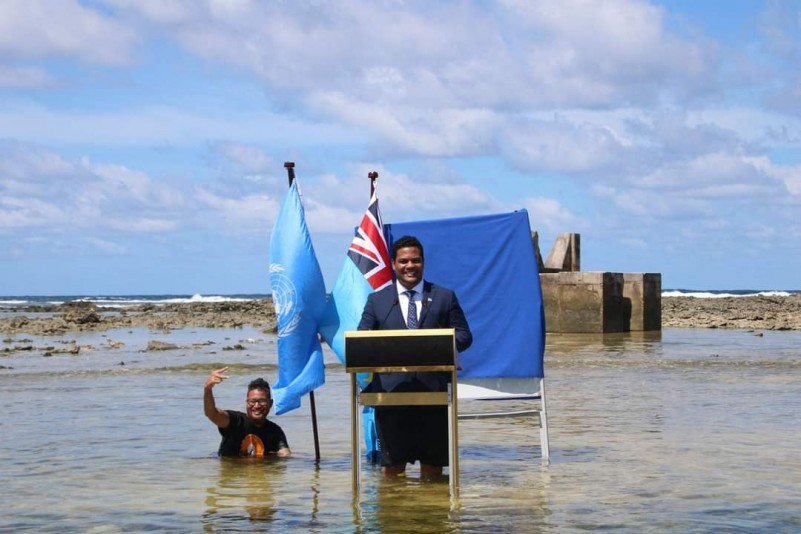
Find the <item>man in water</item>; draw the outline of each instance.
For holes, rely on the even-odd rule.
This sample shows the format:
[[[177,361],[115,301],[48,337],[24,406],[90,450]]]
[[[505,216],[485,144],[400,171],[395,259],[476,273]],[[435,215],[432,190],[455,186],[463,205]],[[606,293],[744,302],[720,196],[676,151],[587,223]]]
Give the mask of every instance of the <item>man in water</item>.
[[[212,389],[228,377],[225,373],[229,367],[225,367],[211,372],[204,385],[204,413],[218,428],[222,438],[218,453],[221,456],[237,456],[260,457],[273,453],[280,457],[289,457],[291,454],[284,431],[276,424],[268,420],[267,416],[273,404],[269,384],[262,378],[254,379],[248,386],[246,402],[246,412],[217,409]]]
[[[460,352],[466,350],[472,343],[472,333],[455,293],[449,289],[424,280],[424,247],[415,236],[402,236],[392,244],[391,259],[397,282],[369,295],[357,330],[454,328],[456,349]],[[425,478],[439,477],[449,460],[448,423],[447,407],[443,406],[380,406],[375,409],[376,426],[380,445],[382,470],[385,475],[394,476],[404,473],[407,465],[420,461],[420,473]],[[373,392],[447,391],[450,373],[434,372],[411,372],[407,373],[375,373],[366,390]]]

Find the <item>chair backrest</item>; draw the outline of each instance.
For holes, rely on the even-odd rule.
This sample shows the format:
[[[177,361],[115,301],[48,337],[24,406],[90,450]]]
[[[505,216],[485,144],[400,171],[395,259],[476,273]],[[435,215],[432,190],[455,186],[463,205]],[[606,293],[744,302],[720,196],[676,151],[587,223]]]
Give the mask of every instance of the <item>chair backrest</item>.
[[[457,393],[460,400],[540,400],[543,393],[543,379],[538,377],[531,378],[499,378],[465,379],[458,382]]]

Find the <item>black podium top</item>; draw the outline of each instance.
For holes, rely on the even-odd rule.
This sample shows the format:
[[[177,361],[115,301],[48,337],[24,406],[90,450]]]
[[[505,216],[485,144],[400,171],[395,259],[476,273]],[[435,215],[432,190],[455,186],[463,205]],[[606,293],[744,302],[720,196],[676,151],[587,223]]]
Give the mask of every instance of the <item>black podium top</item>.
[[[346,369],[359,368],[358,370],[384,368],[415,367],[431,367],[454,366],[456,357],[454,329],[384,330],[354,331],[345,332],[345,357]]]

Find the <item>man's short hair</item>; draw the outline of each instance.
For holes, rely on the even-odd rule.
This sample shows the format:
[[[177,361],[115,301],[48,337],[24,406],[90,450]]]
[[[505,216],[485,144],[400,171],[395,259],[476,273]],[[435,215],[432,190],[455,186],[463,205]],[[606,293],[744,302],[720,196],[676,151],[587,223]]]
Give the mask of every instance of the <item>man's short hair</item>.
[[[414,247],[418,248],[420,252],[421,258],[424,258],[424,253],[423,246],[417,238],[413,236],[406,235],[399,238],[393,242],[392,249],[392,255],[391,259],[394,261],[396,257],[398,249],[405,248]]]
[[[262,378],[257,378],[249,383],[248,388],[248,392],[252,390],[262,390],[266,392],[269,398],[271,396],[270,386],[268,382]]]

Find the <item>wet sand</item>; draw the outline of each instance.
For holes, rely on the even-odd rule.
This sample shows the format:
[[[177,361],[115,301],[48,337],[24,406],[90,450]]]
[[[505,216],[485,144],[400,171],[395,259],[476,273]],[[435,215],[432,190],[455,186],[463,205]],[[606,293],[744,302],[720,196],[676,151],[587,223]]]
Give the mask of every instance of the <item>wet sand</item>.
[[[147,328],[154,331],[167,331],[191,327],[221,328],[254,327],[265,333],[275,333],[276,319],[271,299],[241,302],[191,303],[157,305],[147,304],[121,308],[100,308],[89,302],[71,302],[56,306],[33,306],[26,308],[0,308],[0,334],[6,336],[24,333],[32,335],[62,335],[69,332],[98,331],[125,328]],[[801,295],[714,298],[662,297],[662,327],[770,330],[801,330]]]

